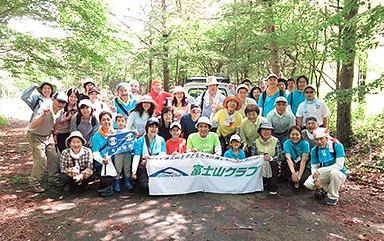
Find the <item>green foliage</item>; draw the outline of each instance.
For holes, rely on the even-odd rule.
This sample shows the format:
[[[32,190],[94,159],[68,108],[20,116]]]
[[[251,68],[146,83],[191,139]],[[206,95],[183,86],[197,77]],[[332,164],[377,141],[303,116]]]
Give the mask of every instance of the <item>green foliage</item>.
[[[0,115],[0,126],[6,126],[8,124],[8,120],[6,116],[2,115]]]
[[[12,178],[12,182],[15,184],[24,184],[29,183],[21,177],[17,175]]]

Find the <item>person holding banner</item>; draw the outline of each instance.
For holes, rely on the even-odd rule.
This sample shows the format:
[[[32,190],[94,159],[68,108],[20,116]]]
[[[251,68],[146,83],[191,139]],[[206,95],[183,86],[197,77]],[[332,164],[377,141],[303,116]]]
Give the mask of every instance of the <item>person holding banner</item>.
[[[169,155],[173,155],[182,154],[186,152],[186,141],[184,138],[180,137],[181,133],[181,126],[179,122],[175,121],[176,122],[172,122],[170,126],[170,132],[172,137],[168,140],[166,142],[166,154]]]
[[[166,155],[166,144],[163,138],[157,134],[159,127],[159,121],[156,117],[152,117],[148,119],[145,128],[146,134],[139,138],[135,145],[134,156],[132,166],[132,179],[138,181],[139,186],[146,188],[148,188],[148,175],[146,171],[146,167],[147,161],[151,156],[161,156]]]
[[[67,139],[66,138],[65,144],[67,148],[61,153],[60,158],[60,167],[61,172],[60,175],[62,180],[66,185],[64,189],[66,191],[73,191],[81,187],[86,188],[89,182],[94,181],[93,164],[93,158],[92,151],[88,148],[84,146],[86,142],[82,135],[80,131],[73,131]]]
[[[115,156],[115,166],[117,173],[117,175],[114,181],[114,191],[117,192],[121,192],[121,188],[120,177],[121,174],[124,170],[124,187],[129,190],[133,190],[133,186],[131,182],[131,152],[127,152],[123,153],[117,154]],[[125,115],[121,113],[118,113],[115,118],[115,122],[118,128],[116,131],[116,134],[123,133],[125,133],[129,131],[126,127],[127,119]]]
[[[265,189],[272,195],[277,195],[277,190],[278,166],[278,162],[281,158],[281,149],[279,141],[276,137],[272,136],[273,130],[273,125],[269,122],[262,122],[258,130],[260,137],[255,140],[250,149],[251,156],[260,155],[264,155],[264,162],[262,166],[263,174],[262,174],[265,179],[265,184],[266,182]]]
[[[211,154],[215,154],[221,156],[222,154],[222,150],[219,139],[218,135],[216,133],[210,132],[212,125],[208,117],[203,116],[198,119],[196,126],[199,132],[191,134],[188,138],[187,143],[187,152],[201,152]]]
[[[100,183],[98,192],[100,196],[109,196],[113,195],[113,186],[114,180],[117,175],[116,170],[112,162],[111,157],[107,153],[107,142],[108,136],[113,133],[112,120],[112,114],[107,111],[102,111],[99,116],[101,127],[97,133],[93,136],[92,141],[92,150],[94,158],[97,175],[100,175]]]
[[[157,107],[157,103],[148,95],[145,95],[141,97],[141,98],[136,104],[134,108],[130,114],[128,118],[126,127],[129,129],[133,129],[135,133],[138,138],[144,135],[145,133],[145,127],[148,119],[152,117],[154,113],[155,108]]]
[[[231,136],[230,140],[230,144],[231,148],[224,153],[224,157],[234,159],[239,162],[240,161],[244,159],[245,159],[245,152],[240,148],[241,146],[241,139],[239,135],[235,134]]]

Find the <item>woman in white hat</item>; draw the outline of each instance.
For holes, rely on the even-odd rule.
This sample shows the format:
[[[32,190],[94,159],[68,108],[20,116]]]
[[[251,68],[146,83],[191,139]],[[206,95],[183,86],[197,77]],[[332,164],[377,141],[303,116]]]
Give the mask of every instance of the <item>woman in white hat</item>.
[[[174,118],[178,121],[180,121],[181,117],[190,112],[190,105],[186,96],[186,92],[184,88],[181,86],[176,86],[173,92],[172,109],[173,107]]]
[[[65,143],[67,147],[60,155],[60,168],[61,172],[60,175],[62,180],[66,185],[65,190],[67,191],[74,190],[80,187],[86,187],[88,183],[94,180],[93,165],[93,157],[91,149],[83,146],[86,142],[82,135],[79,131],[73,131],[70,135],[66,140]]]
[[[148,119],[152,117],[157,106],[157,104],[149,95],[145,95],[141,97],[141,98],[135,105],[135,107],[130,114],[127,121],[127,129],[133,129],[137,136],[138,137],[142,137],[145,133],[145,127]]]

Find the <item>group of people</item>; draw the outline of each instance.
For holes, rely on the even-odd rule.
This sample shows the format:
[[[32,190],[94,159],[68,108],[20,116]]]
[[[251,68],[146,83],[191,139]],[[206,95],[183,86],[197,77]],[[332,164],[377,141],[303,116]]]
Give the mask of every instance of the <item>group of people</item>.
[[[122,186],[129,190],[134,188],[134,182],[140,186],[147,187],[148,183],[146,165],[152,156],[175,155],[187,152],[202,152],[222,156],[240,161],[248,157],[257,155],[263,157],[262,172],[265,189],[272,195],[277,194],[279,176],[285,178],[292,189],[298,189],[304,186],[314,191],[318,198],[327,198],[327,204],[336,206],[339,196],[339,190],[346,178],[344,146],[329,135],[327,127],[330,111],[324,102],[316,98],[316,88],[308,83],[308,79],[304,76],[286,81],[271,73],[265,81],[261,81],[254,88],[251,81],[246,79],[225,97],[218,89],[219,83],[214,76],[207,77],[206,90],[195,100],[180,86],[176,86],[171,94],[163,90],[160,80],[153,80],[150,93],[141,96],[139,92],[139,83],[135,80],[128,83],[122,82],[115,87],[117,95],[108,106],[103,102],[100,93],[93,80],[87,79],[84,83],[84,93],[80,94],[78,89],[69,89],[66,94],[62,92],[54,92],[54,86],[49,83],[44,83],[39,86],[35,84],[24,91],[22,98],[33,111],[28,131],[28,139],[31,145],[34,163],[29,184],[34,192],[45,192],[41,184],[44,172],[48,172],[49,185],[60,186],[64,184],[67,191],[87,188],[90,184],[99,182],[98,192],[102,196],[109,196],[122,190]],[[109,156],[107,150],[108,135],[133,131],[137,139],[132,151]],[[35,88],[41,95],[32,95]]]

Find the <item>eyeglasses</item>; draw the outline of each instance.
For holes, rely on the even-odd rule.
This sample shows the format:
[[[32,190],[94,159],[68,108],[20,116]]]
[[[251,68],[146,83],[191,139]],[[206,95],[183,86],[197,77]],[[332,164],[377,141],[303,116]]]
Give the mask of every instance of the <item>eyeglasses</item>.
[[[305,91],[305,94],[312,94],[316,92],[313,91]]]

